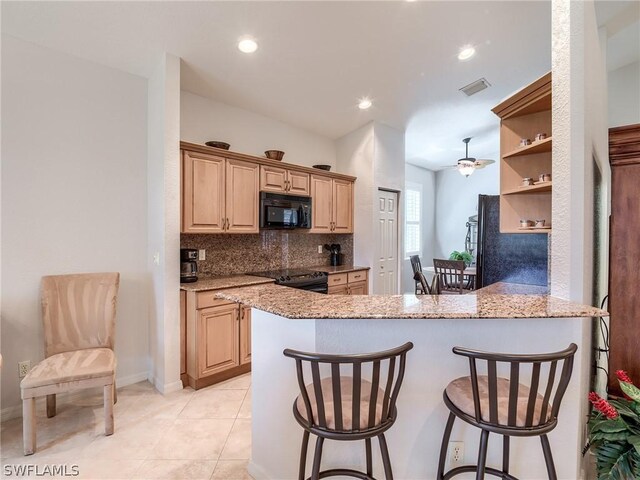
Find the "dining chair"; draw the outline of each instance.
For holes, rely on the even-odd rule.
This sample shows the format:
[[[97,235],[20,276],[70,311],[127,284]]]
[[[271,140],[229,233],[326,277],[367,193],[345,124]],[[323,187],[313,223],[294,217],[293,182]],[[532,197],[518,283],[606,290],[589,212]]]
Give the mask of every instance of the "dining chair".
[[[422,269],[421,261],[419,255],[413,255],[409,257],[410,259],[411,265],[413,273],[413,277],[415,284],[415,295],[437,293],[431,289],[433,285],[428,285]]]
[[[113,351],[115,326],[116,304],[119,285],[119,273],[89,273],[68,275],[46,276],[42,278],[42,310],[45,346],[45,359],[40,362],[25,376],[20,385],[23,404],[23,438],[25,455],[33,454],[36,449],[36,432],[35,401],[37,397],[46,396],[46,411],[49,418],[56,416],[56,394],[84,388],[102,387],[104,398],[105,435],[114,434],[113,405],[115,401],[115,380],[116,358]]]
[[[365,354],[339,355],[302,352],[289,349],[284,350],[284,355],[295,360],[300,393],[293,402],[293,414],[295,419],[304,430],[299,465],[299,480],[305,480],[307,453],[310,434],[316,435],[315,452],[310,480],[334,476],[347,476],[367,480],[374,480],[371,442],[371,438],[378,438],[386,480],[393,480],[392,467],[384,433],[392,427],[397,417],[396,403],[404,377],[407,352],[413,348],[413,344],[409,342],[387,351]],[[324,440],[351,441],[365,440],[366,472],[344,468],[336,468],[320,471]],[[312,383],[307,383],[310,376]]]
[[[464,261],[460,260],[433,259],[435,274],[438,279],[437,284],[437,294],[462,294],[467,293],[471,290],[469,282],[465,281],[464,275],[465,265]]]

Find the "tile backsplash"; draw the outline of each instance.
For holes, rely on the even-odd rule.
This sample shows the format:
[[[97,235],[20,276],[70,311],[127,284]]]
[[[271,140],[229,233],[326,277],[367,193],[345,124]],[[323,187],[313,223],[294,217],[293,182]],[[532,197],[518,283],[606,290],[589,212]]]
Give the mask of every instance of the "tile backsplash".
[[[344,255],[344,264],[351,264],[353,260],[353,236],[349,234],[311,234],[304,232],[273,230],[254,234],[181,234],[180,240],[181,248],[206,249],[206,260],[198,262],[198,275],[225,275],[286,268],[302,268],[329,264],[329,253],[325,250],[318,254],[318,245],[337,243],[341,244],[341,251]]]

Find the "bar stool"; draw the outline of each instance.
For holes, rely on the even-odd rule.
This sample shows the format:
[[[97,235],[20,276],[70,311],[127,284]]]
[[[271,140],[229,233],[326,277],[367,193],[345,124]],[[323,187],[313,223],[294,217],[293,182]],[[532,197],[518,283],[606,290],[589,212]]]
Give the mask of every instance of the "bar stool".
[[[285,356],[295,359],[300,394],[293,403],[293,416],[304,430],[300,457],[299,480],[304,480],[308,445],[310,434],[317,436],[311,480],[334,476],[346,476],[367,480],[373,480],[371,438],[378,437],[386,480],[393,480],[391,463],[384,434],[395,422],[397,415],[396,403],[404,375],[407,352],[413,348],[413,344],[409,342],[399,347],[378,353],[351,355],[341,355],[308,353],[287,349],[283,352]],[[343,441],[365,440],[366,472],[343,468],[320,471],[324,439]],[[312,382],[307,385],[304,371],[310,372]],[[363,370],[366,375],[371,370],[371,380],[363,379]],[[321,378],[321,369],[330,374]]]
[[[453,348],[453,353],[469,358],[470,376],[462,377],[450,382],[443,393],[444,402],[450,411],[442,442],[436,480],[447,480],[461,473],[476,472],[476,480],[484,479],[485,473],[508,480],[518,480],[509,473],[509,437],[522,437],[539,436],[549,479],[556,480],[557,476],[547,434],[556,427],[558,412],[572,373],[574,356],[578,347],[573,343],[566,349],[556,353],[524,355],[502,354],[476,351],[458,347]],[[482,430],[477,465],[466,465],[444,472],[447,448],[456,417]],[[489,433],[496,433],[503,436],[503,449],[502,470],[486,466]],[[478,375],[478,363],[486,364],[487,375]],[[523,377],[531,378],[530,387],[519,383]],[[498,376],[498,372],[508,372],[509,378]],[[544,396],[538,392],[544,387]]]

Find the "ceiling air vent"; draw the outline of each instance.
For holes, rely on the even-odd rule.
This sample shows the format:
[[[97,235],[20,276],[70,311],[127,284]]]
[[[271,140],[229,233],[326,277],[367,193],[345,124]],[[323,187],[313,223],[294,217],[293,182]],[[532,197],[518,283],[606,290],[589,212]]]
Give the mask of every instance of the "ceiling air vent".
[[[459,89],[462,92],[468,96],[471,96],[491,86],[489,82],[484,78],[482,78],[469,84]]]

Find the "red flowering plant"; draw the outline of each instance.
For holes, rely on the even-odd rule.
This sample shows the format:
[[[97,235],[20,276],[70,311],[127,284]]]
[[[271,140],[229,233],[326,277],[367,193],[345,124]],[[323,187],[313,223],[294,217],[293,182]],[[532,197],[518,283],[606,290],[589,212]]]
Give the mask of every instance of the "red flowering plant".
[[[594,405],[588,422],[589,432],[589,448],[595,453],[598,476],[598,480],[635,480],[640,479],[640,389],[635,386],[625,371],[620,370],[616,372],[622,391],[626,398],[606,400],[594,392],[589,393],[589,401]]]

